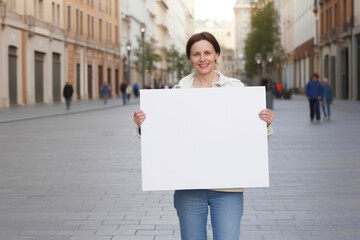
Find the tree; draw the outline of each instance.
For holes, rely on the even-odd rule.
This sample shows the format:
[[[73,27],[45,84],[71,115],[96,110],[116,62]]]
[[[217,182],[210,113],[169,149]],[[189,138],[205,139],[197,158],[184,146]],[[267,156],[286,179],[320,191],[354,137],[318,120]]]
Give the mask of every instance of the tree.
[[[180,54],[180,52],[176,50],[174,45],[172,45],[170,50],[168,51],[168,55],[166,60],[167,62],[167,68],[168,72],[174,76],[174,79],[180,80],[183,77],[191,73],[192,69],[192,66],[190,62],[185,54]]]
[[[149,43],[145,42],[145,69],[150,73],[152,73],[155,68],[155,63],[161,61],[161,56],[157,54],[156,54],[154,49]],[[134,62],[135,66],[137,72],[142,73],[142,60],[143,50],[142,39],[138,36],[137,40],[139,48],[135,49],[134,52],[136,59]]]
[[[252,4],[251,15],[251,32],[249,33],[245,42],[245,62],[246,60],[245,68],[248,77],[252,77],[257,71],[257,64],[255,61],[255,53],[261,53],[263,57],[263,60],[266,60],[266,56],[268,52],[272,52],[274,55],[274,62],[278,61],[277,55],[281,50],[280,42],[279,19],[279,15],[274,6],[273,1],[267,0],[260,0],[257,2]]]

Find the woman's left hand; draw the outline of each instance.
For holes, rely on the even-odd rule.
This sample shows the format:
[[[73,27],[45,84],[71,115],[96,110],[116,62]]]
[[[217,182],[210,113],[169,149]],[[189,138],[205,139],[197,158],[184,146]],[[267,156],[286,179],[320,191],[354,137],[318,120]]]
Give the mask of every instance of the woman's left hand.
[[[267,123],[267,127],[269,127],[272,122],[274,118],[274,113],[268,109],[263,109],[265,110],[262,110],[259,114],[260,119],[266,122]]]

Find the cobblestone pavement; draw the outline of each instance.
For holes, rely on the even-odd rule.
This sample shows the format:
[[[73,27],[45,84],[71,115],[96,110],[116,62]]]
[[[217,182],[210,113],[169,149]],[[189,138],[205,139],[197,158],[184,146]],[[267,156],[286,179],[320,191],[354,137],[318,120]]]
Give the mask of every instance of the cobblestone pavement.
[[[180,239],[178,223],[172,200],[172,192],[141,192],[140,151],[140,140],[134,136],[132,117],[132,112],[139,107],[133,104],[94,111],[89,110],[72,114],[57,114],[53,117],[40,117],[25,121],[5,121],[0,124],[0,240],[167,240]],[[241,240],[360,240],[360,174],[360,102],[339,101],[334,102],[332,120],[319,123],[310,123],[307,103],[303,97],[295,96],[291,101],[279,100],[275,102],[276,119],[273,125],[274,133],[269,142],[270,174],[270,188],[247,189],[245,193],[245,210],[241,228]],[[13,118],[8,112],[7,119],[15,119],[23,115],[19,109]]]

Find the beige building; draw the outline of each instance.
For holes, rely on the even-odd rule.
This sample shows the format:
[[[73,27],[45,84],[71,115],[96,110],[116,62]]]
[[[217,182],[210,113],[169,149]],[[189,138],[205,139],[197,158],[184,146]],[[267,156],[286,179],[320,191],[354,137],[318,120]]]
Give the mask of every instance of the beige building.
[[[284,50],[284,64],[282,74],[283,84],[285,89],[290,88],[290,89],[294,87],[294,51],[295,47],[294,36],[294,13],[293,15],[294,7],[294,2],[291,0],[282,0],[281,18],[280,22],[282,31],[281,40],[282,46]]]
[[[59,0],[45,1],[41,0],[27,1],[8,0],[0,2],[0,22],[1,26],[0,33],[0,96],[1,100],[0,104],[0,108],[6,108],[10,106],[40,103],[52,103],[61,100],[62,87],[66,78],[64,75],[66,63],[66,55],[65,38],[63,20],[63,1]]]
[[[221,49],[221,53],[217,63],[216,69],[223,73],[225,75],[231,77],[236,77],[236,69],[235,54],[234,23],[231,21],[224,21],[218,22],[214,20],[197,20],[196,25],[195,32],[201,32],[206,31],[212,33],[218,41],[220,45]]]
[[[111,92],[110,96],[115,97],[120,95],[119,89],[122,73],[122,60],[120,56],[120,29],[119,0],[80,0],[64,0],[64,23],[66,39],[67,61],[65,74],[67,73],[66,79],[74,86],[75,95],[79,99],[84,99],[97,98],[101,97],[101,86],[105,81],[111,85]]]
[[[151,73],[146,73],[145,84],[154,86],[166,84],[170,85],[175,84],[177,80],[176,76],[169,75],[167,71],[167,61],[166,63],[167,54],[173,44],[179,52],[185,52],[185,45],[188,38],[194,31],[194,15],[193,10],[194,0],[148,0],[144,6],[144,0],[121,0],[121,49],[123,60],[130,52],[131,78],[131,83],[138,82],[142,87],[142,73],[135,70],[134,62],[136,58],[133,53],[133,50],[142,47],[138,45],[137,38],[141,38],[142,35],[140,31],[141,26],[145,26],[144,41],[150,43],[155,48],[155,52],[161,56],[162,60],[155,64],[156,69]],[[131,51],[127,53],[126,46],[127,42],[131,43]],[[124,66],[126,64],[124,60]]]
[[[237,0],[237,1],[234,7],[235,29],[235,57],[237,72],[237,77],[242,78],[246,76],[245,69],[244,53],[245,43],[247,36],[251,29],[251,4],[254,0]]]
[[[1,58],[0,63],[1,108],[17,105],[58,102],[63,101],[62,88],[67,80],[74,86],[74,95],[73,100],[95,98],[100,98],[100,86],[103,81],[110,83],[112,87],[111,96],[117,96],[122,69],[122,61],[120,57],[119,23],[119,0],[39,0],[29,1],[7,0],[0,3],[0,20],[2,27],[0,37],[0,48]]]

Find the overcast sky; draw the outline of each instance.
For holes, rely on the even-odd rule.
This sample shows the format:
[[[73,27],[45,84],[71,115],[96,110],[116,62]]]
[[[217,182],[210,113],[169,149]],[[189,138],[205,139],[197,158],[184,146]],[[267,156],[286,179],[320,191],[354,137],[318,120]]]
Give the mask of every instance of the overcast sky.
[[[233,8],[236,2],[236,0],[195,0],[195,18],[198,19],[207,19],[226,20],[233,20]]]

